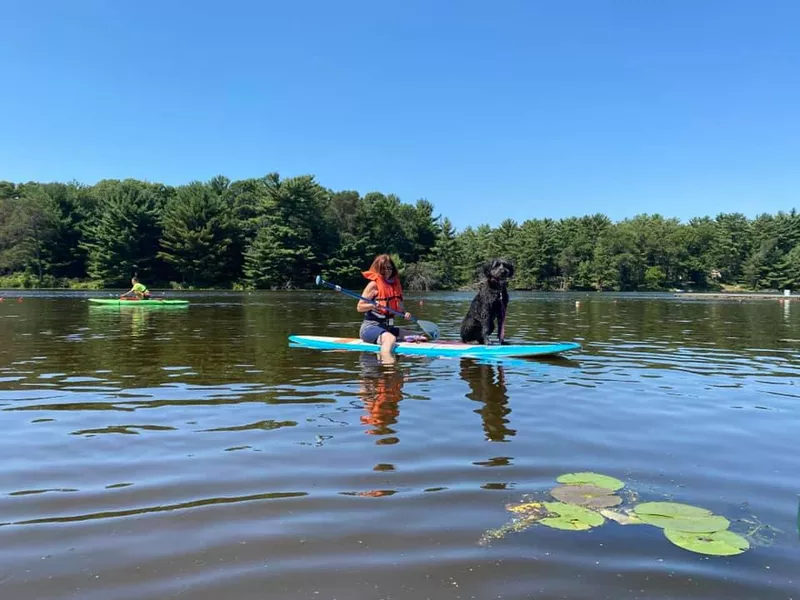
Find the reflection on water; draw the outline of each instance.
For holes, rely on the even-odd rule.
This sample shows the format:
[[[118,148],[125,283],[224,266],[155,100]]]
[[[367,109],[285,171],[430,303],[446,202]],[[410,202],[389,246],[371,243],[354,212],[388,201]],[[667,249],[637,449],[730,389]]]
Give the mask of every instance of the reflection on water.
[[[507,418],[511,410],[509,406],[509,396],[506,384],[504,367],[502,363],[496,364],[484,364],[466,359],[461,359],[460,375],[468,383],[470,390],[466,397],[484,405],[474,411],[481,416],[487,440],[498,442],[506,442],[508,437],[516,435],[516,431],[508,427],[509,419]]]
[[[400,413],[399,404],[403,396],[403,384],[407,377],[400,363],[396,361],[390,364],[383,364],[378,354],[364,353],[359,356],[361,368],[361,381],[360,394],[363,400],[366,414],[361,416],[360,420],[362,424],[370,426],[366,432],[371,435],[384,436],[377,440],[376,444],[396,444],[399,440],[393,434],[397,432],[391,428],[396,423]]]
[[[384,365],[376,354],[289,349],[285,338],[292,333],[355,335],[359,321],[350,304],[327,292],[196,294],[187,309],[89,307],[79,293],[32,294],[0,305],[0,412],[4,427],[0,451],[5,460],[0,482],[0,590],[4,599],[264,598],[358,598],[679,598],[784,599],[797,596],[800,395],[800,315],[785,302],[689,302],[621,295],[542,295],[518,293],[506,328],[509,340],[578,340],[583,351],[561,358],[491,362],[405,357]],[[645,500],[673,499],[781,530],[740,557],[708,560],[664,543],[661,531],[612,524],[588,533],[536,529],[508,536],[487,548],[477,545],[482,533],[506,522],[505,504],[547,489],[558,474],[590,469],[622,478]],[[469,294],[427,296],[424,316],[440,324],[445,336],[456,336]]]

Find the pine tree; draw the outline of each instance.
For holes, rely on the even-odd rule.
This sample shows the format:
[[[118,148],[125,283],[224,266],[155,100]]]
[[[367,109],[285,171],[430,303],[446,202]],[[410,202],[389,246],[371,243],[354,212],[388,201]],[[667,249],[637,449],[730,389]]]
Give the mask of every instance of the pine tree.
[[[88,251],[88,275],[94,279],[103,281],[105,285],[125,285],[134,274],[146,279],[151,274],[155,265],[160,229],[158,222],[158,200],[155,193],[148,187],[136,181],[118,182],[106,182],[98,195],[98,213],[96,222],[87,227],[86,238],[80,245]]]
[[[783,289],[800,290],[800,244],[797,244],[792,250],[788,252],[778,266],[779,278],[777,282],[779,287]]]
[[[216,178],[207,185],[197,182],[178,188],[176,195],[167,203],[162,216],[161,250],[157,256],[172,265],[185,282],[191,285],[211,285],[224,281],[230,274],[232,259],[230,252],[233,238],[232,216],[228,206],[221,196],[227,187],[220,184],[220,178]]]
[[[256,287],[286,288],[307,285],[314,275],[318,274],[331,252],[333,236],[326,218],[328,211],[328,192],[310,176],[295,177],[281,181],[276,173],[267,177],[267,198],[259,219],[261,227],[245,255],[245,274],[250,284]]]
[[[458,267],[462,259],[456,232],[450,220],[445,217],[441,223],[440,230],[435,243],[431,251],[431,261],[435,268],[439,285],[447,289],[456,289],[462,282],[459,276]]]
[[[58,212],[52,200],[39,184],[31,184],[19,187],[7,201],[6,214],[0,222],[0,240],[4,240],[0,247],[0,266],[10,271],[22,270],[34,274],[41,286],[45,276],[52,274],[53,266],[52,256],[53,240],[57,236]]]

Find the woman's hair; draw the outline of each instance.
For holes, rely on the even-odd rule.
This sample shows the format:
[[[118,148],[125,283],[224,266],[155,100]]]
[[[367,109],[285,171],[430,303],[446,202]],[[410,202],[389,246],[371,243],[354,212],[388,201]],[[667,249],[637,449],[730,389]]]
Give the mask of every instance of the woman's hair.
[[[384,275],[383,271],[386,266],[390,266],[392,271],[389,279],[395,278],[398,274],[397,268],[391,257],[387,254],[381,254],[376,257],[368,270],[382,276]]]

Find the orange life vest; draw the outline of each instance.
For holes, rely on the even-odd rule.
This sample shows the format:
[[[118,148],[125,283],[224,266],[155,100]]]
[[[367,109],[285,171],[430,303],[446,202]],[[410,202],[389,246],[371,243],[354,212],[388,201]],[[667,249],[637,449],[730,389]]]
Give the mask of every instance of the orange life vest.
[[[369,271],[362,272],[364,277],[376,283],[377,289],[377,295],[374,299],[379,305],[401,311],[401,303],[403,299],[403,294],[401,285],[398,276],[391,282],[386,281],[382,275]]]

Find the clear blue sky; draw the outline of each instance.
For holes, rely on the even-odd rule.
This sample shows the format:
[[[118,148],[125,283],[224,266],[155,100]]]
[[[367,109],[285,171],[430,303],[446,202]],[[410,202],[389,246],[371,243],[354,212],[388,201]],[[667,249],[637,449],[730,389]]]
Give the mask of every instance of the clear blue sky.
[[[566,0],[240,1],[4,0],[0,5],[0,179],[54,181],[131,177],[176,184],[223,174],[233,179],[261,176],[273,170],[284,176],[312,173],[328,188],[395,193],[408,203],[425,196],[458,226],[499,223],[503,218],[561,217],[603,212],[615,220],[647,211],[683,218],[737,210],[751,216],[800,206],[800,0],[699,0],[641,1]]]

